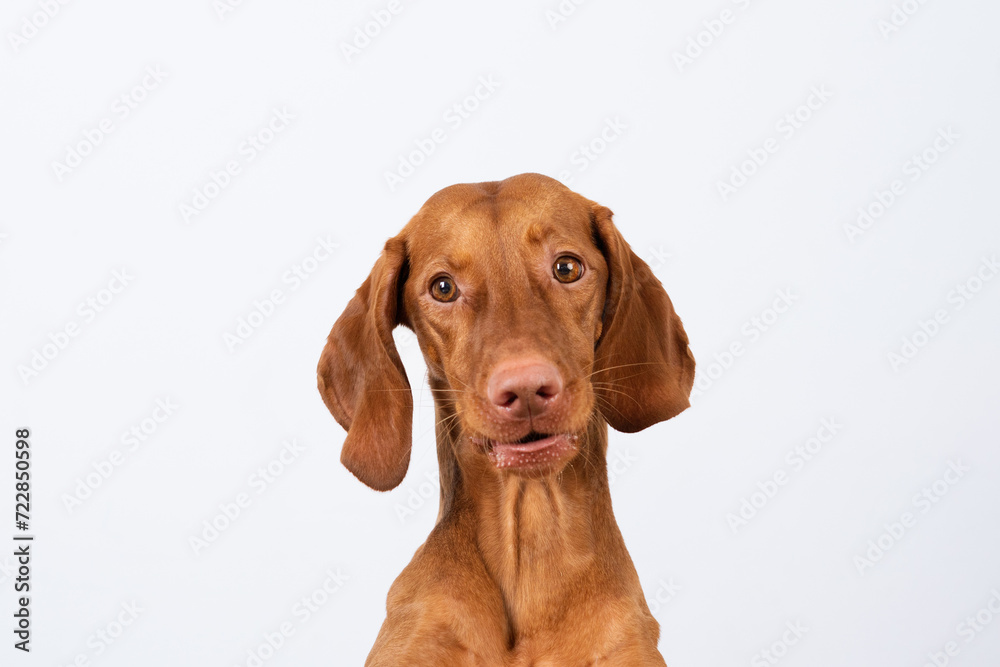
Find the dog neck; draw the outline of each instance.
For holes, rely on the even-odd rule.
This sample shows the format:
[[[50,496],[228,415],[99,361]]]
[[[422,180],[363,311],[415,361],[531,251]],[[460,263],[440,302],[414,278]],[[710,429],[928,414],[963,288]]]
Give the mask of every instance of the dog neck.
[[[441,502],[438,525],[472,542],[489,576],[498,584],[513,632],[530,633],[553,621],[550,611],[584,591],[595,593],[608,583],[616,591],[622,591],[621,579],[629,579],[638,591],[638,579],[613,516],[606,469],[607,425],[603,420],[592,420],[587,432],[580,438],[580,453],[558,474],[531,479],[496,469],[485,456],[472,452],[459,430],[442,429],[438,434],[438,451],[441,468]],[[439,425],[448,412],[439,410]]]

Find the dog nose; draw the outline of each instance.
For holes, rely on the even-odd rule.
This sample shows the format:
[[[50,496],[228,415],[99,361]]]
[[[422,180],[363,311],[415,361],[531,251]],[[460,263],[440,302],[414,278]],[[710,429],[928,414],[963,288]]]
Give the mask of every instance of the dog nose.
[[[556,400],[563,388],[563,382],[559,371],[550,363],[540,360],[512,360],[501,364],[492,372],[487,385],[487,396],[490,402],[511,418],[520,419],[539,416]]]

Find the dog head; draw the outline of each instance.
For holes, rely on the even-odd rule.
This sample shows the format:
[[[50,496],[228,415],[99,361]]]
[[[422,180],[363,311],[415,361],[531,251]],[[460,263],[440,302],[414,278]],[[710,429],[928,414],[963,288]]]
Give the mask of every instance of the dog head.
[[[318,366],[318,385],[326,406],[348,433],[341,455],[343,464],[369,487],[385,491],[399,485],[408,469],[411,441],[412,397],[405,371],[393,342],[392,331],[399,324],[414,330],[424,355],[435,400],[447,415],[445,427],[455,436],[459,457],[485,461],[500,474],[539,476],[559,471],[579,453],[580,437],[593,419],[602,418],[618,431],[635,432],[687,409],[695,365],[683,327],[665,291],[646,263],[634,254],[612,222],[611,211],[538,174],[525,174],[497,182],[454,185],[433,195],[397,236],[389,240],[373,269],[333,327]]]

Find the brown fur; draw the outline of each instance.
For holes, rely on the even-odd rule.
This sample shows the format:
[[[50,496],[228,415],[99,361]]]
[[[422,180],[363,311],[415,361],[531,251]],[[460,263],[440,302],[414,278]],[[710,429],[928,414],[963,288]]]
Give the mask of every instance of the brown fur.
[[[656,647],[660,628],[650,612],[612,511],[606,468],[607,426],[633,433],[685,410],[695,370],[685,333],[665,291],[647,265],[633,253],[612,222],[611,211],[538,174],[525,174],[497,182],[455,185],[433,195],[397,236],[389,240],[371,273],[333,327],[318,367],[319,389],[331,413],[347,431],[341,461],[364,483],[380,491],[396,487],[405,475],[410,457],[412,402],[410,388],[390,332],[400,323],[414,330],[426,360],[436,411],[442,501],[436,526],[388,592],[386,619],[365,665],[372,667],[665,665]],[[503,419],[487,397],[486,384],[498,363],[526,357],[545,359],[565,381],[558,406],[534,418],[530,428],[538,432],[578,434],[578,449],[554,472],[526,476],[494,466],[471,436],[509,443],[526,435],[526,426]],[[552,262],[565,252],[577,256],[585,267],[581,280],[567,285],[553,279]],[[429,284],[442,272],[454,277],[461,296],[452,304],[432,299]]]

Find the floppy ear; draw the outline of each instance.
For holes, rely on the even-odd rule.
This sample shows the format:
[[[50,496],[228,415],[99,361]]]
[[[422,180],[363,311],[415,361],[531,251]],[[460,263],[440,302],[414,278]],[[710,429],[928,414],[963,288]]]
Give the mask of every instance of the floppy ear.
[[[384,491],[397,487],[405,476],[409,463],[411,446],[412,396],[404,368],[393,341],[392,330],[400,323],[399,296],[406,266],[404,242],[398,237],[387,242],[371,273],[358,290],[332,328],[318,365],[318,388],[326,405],[339,424],[348,431],[341,453],[341,461],[357,478],[373,489]]]
[[[595,350],[594,379],[604,384],[595,384],[595,393],[601,398],[602,412],[607,422],[615,429],[624,432],[635,432],[677,415],[690,405],[688,398],[693,385],[695,362],[688,345],[688,338],[667,294],[649,266],[633,252],[613,223],[611,210],[595,204],[593,210],[595,234],[606,260],[609,273],[601,336]]]

